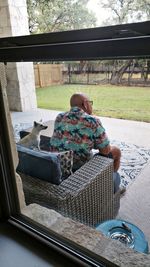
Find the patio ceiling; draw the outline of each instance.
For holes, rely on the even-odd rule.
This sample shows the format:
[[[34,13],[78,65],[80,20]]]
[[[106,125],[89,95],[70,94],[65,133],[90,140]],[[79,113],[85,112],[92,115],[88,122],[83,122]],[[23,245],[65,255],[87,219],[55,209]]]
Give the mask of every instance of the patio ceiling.
[[[16,37],[0,38],[0,62],[32,61],[57,60],[86,60],[107,59],[111,59],[118,58],[116,59],[139,58],[150,58],[150,21],[146,21],[146,22],[127,24],[105,27],[72,31],[68,31],[33,35]]]

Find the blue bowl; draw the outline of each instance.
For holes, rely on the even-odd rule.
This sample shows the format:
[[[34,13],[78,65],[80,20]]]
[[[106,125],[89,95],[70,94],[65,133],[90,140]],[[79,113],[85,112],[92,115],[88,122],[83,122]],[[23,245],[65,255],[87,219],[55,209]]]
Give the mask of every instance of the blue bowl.
[[[146,239],[144,234],[138,227],[131,223],[123,220],[109,220],[99,224],[95,229],[101,232],[105,235],[115,240],[117,240],[124,244],[125,245],[139,252],[141,252],[147,254],[149,253],[148,243]]]

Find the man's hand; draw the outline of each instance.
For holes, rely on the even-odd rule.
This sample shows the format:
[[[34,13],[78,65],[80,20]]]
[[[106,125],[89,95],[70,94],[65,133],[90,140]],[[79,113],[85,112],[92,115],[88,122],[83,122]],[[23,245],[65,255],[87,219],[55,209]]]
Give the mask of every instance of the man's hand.
[[[104,155],[108,155],[111,151],[111,147],[112,146],[108,145],[106,147],[99,149],[100,154]]]
[[[107,145],[109,146],[104,147],[106,148],[100,149],[99,148],[99,152],[102,153],[100,154],[106,156],[111,152],[113,160],[114,160],[114,170],[115,172],[118,171],[120,164],[121,152],[119,148],[115,146]]]

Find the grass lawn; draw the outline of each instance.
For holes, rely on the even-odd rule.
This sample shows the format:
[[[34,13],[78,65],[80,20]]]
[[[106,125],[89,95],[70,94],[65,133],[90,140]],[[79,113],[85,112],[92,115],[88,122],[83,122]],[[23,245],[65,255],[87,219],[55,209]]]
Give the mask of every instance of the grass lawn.
[[[83,92],[87,94],[90,98],[90,99],[94,101],[93,109],[93,113],[100,116],[117,118],[150,122],[150,88],[146,87],[127,87],[123,86],[101,85],[68,85],[59,85],[51,86],[43,88],[37,88],[36,90],[38,106],[40,108],[56,110],[65,111],[69,110],[70,106],[69,105],[69,100],[72,94],[76,92]]]

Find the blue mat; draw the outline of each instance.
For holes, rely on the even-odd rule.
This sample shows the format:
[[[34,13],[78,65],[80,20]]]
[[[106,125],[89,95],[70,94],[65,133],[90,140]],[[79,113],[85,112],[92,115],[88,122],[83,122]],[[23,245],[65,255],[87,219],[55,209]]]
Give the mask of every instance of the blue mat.
[[[121,150],[122,154],[121,163],[120,167],[119,172],[121,176],[121,182],[123,186],[127,187],[130,183],[134,181],[139,174],[140,174],[142,170],[148,163],[149,162],[150,164],[150,149],[146,149],[133,144],[128,144],[124,142],[122,142],[112,141],[112,144],[118,146]]]

